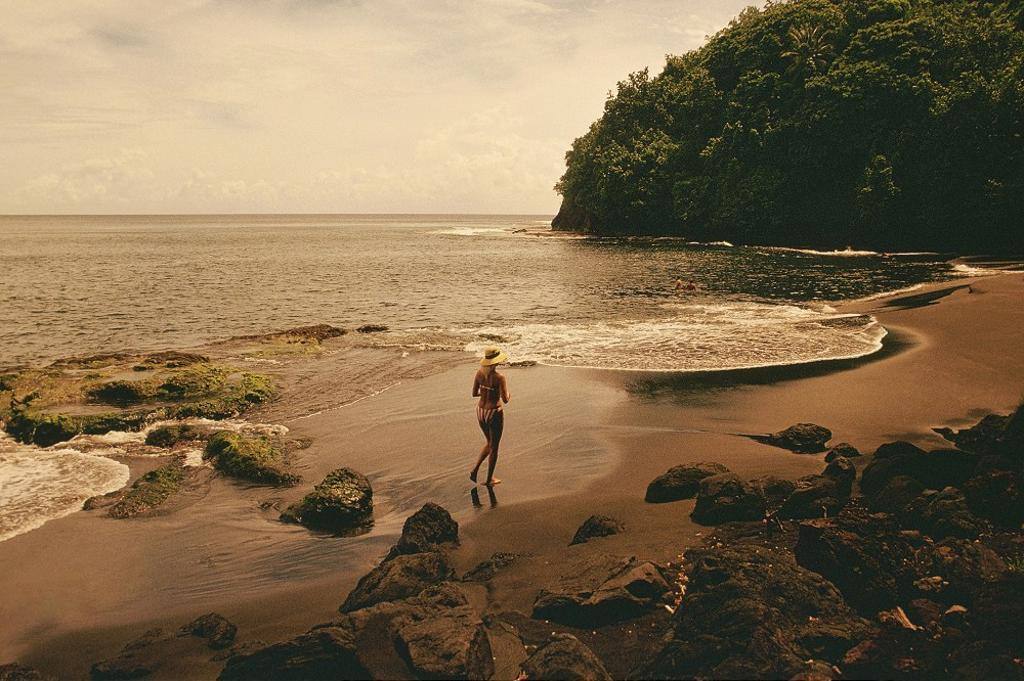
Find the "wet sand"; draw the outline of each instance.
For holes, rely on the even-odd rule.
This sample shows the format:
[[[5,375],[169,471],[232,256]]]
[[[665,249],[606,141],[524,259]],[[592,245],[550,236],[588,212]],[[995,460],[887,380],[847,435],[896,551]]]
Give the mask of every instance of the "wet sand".
[[[279,405],[258,417],[288,424],[293,436],[312,442],[298,457],[305,484],[290,490],[245,487],[217,478],[196,502],[160,518],[114,521],[92,513],[78,513],[0,544],[0,655],[70,679],[87,676],[89,663],[112,655],[142,630],[158,624],[177,626],[204,612],[218,611],[239,625],[239,639],[272,641],[294,635],[329,618],[356,580],[381,557],[407,515],[428,499],[445,505],[462,525],[463,544],[454,557],[463,570],[499,550],[530,554],[493,580],[487,594],[491,607],[529,611],[537,590],[556,581],[576,558],[603,551],[668,562],[707,531],[689,520],[693,501],[650,506],[642,501],[647,482],[674,464],[718,460],[745,478],[769,473],[790,479],[822,470],[822,457],[796,454],[759,444],[742,435],[774,431],[804,420],[832,428],[835,442],[847,441],[867,453],[886,440],[901,438],[932,447],[944,444],[930,429],[942,425],[960,426],[988,411],[1007,411],[1019,402],[1024,388],[1024,350],[1018,336],[1024,325],[1024,277],[1016,274],[935,285],[916,295],[952,289],[948,294],[894,305],[883,299],[848,305],[849,311],[871,311],[891,332],[886,351],[861,360],[711,376],[660,375],[537,367],[507,370],[512,391],[495,502],[479,487],[477,507],[466,475],[481,442],[468,393],[473,367],[469,362],[430,376],[416,371],[381,394],[341,408],[325,403],[321,414],[296,420],[301,411]],[[320,536],[276,522],[277,508],[297,498],[328,471],[342,464],[363,471],[375,485],[376,525],[372,534],[350,539]],[[573,547],[566,546],[579,524],[594,512],[618,517],[626,524],[626,533]],[[296,379],[291,394],[314,401],[335,374],[311,371]],[[197,658],[185,666],[195,678],[214,678],[220,666]]]

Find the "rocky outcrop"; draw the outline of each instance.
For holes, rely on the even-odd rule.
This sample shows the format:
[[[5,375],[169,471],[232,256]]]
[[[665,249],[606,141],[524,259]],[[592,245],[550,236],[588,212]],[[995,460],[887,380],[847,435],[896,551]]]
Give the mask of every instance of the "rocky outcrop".
[[[265,647],[247,654],[236,655],[229,658],[224,669],[218,677],[219,681],[306,681],[310,679],[363,679],[370,678],[369,672],[361,665],[357,657],[355,632],[350,627],[324,626],[290,640]]]
[[[625,529],[621,522],[608,516],[598,515],[594,515],[587,518],[577,531],[569,545],[574,545],[585,543],[594,538],[609,536],[620,533]]]
[[[554,634],[548,642],[537,649],[523,664],[522,670],[527,679],[544,679],[574,681],[611,681],[612,678],[602,663],[592,651],[570,634]]]
[[[179,634],[195,636],[206,640],[208,646],[213,649],[223,649],[231,646],[235,639],[238,627],[217,613],[209,613],[194,620],[180,629]]]
[[[645,496],[645,501],[649,503],[663,503],[693,498],[699,490],[701,480],[710,476],[729,472],[726,467],[718,463],[699,462],[699,463],[675,466],[656,478],[648,485]]]
[[[348,535],[368,532],[373,522],[373,495],[371,485],[365,476],[349,468],[342,467],[334,470],[298,503],[291,506],[280,515],[281,521],[297,523],[313,529]]]
[[[763,499],[767,514],[775,512],[781,505],[796,489],[795,481],[782,479],[774,476],[763,476],[749,481],[751,488]]]
[[[971,513],[964,496],[959,490],[953,487],[946,487],[942,491],[926,490],[909,504],[905,510],[905,523],[938,539],[949,537],[975,538],[986,529],[986,524]]]
[[[897,475],[887,480],[882,488],[875,494],[867,499],[868,506],[871,510],[892,513],[900,513],[912,502],[925,491],[925,486],[915,479],[904,475]]]
[[[523,557],[523,554],[508,552],[496,552],[489,558],[479,563],[464,574],[462,578],[463,582],[486,582],[493,578],[502,570],[512,565],[518,560]]]
[[[559,586],[541,590],[534,603],[532,617],[553,621],[572,626],[598,626],[639,616],[662,603],[670,588],[660,568],[649,561],[640,562],[636,558],[616,559],[612,555],[595,558],[581,570],[577,569]]]
[[[299,481],[299,477],[284,466],[284,453],[282,444],[272,438],[261,435],[246,435],[229,431],[222,431],[215,434],[207,443],[204,453],[204,458],[213,460],[215,469],[227,475],[256,483],[275,485],[294,485]]]
[[[0,681],[53,681],[53,677],[47,676],[38,671],[33,668],[17,663],[0,664]]]
[[[434,550],[440,547],[457,545],[459,526],[446,509],[432,502],[428,502],[405,521],[400,539],[390,551],[388,557]]]
[[[989,470],[973,477],[962,486],[969,510],[976,515],[989,520],[998,526],[1011,529],[1019,528],[1024,521],[1024,479],[1020,474],[1007,470]]]
[[[733,521],[751,521],[764,519],[765,511],[765,501],[753,487],[732,473],[724,473],[701,479],[695,507],[690,516],[698,523],[710,525]]]
[[[803,519],[827,517],[838,513],[849,499],[849,490],[834,478],[826,475],[810,475],[797,480],[795,488],[778,509],[777,516],[783,519]]]
[[[861,452],[850,444],[845,442],[833,446],[826,454],[825,457],[826,464],[839,457],[843,457],[849,459],[859,457],[861,456]]]
[[[831,431],[825,427],[810,423],[799,423],[783,430],[766,436],[754,436],[754,439],[760,442],[799,453],[818,453],[827,450],[826,444],[832,437]]]
[[[869,632],[871,626],[849,609],[834,586],[820,575],[798,565],[789,552],[754,542],[742,542],[691,549],[686,556],[687,591],[675,614],[670,635],[660,652],[635,675],[641,678],[789,678],[806,670],[806,660],[821,660],[834,663]]]
[[[583,208],[576,205],[574,201],[570,198],[564,198],[558,212],[551,222],[553,229],[563,231],[569,231],[592,232],[595,226],[594,219],[590,212]]]
[[[871,514],[858,507],[849,507],[836,517],[806,521],[800,524],[797,544],[794,550],[796,561],[802,566],[823,576],[838,588],[847,602],[863,614],[871,616],[880,610],[900,605],[903,595],[909,593],[917,574],[913,569],[914,545],[901,533],[894,519],[884,514]]]
[[[130,487],[115,493],[116,497],[109,498],[113,503],[109,507],[107,513],[110,517],[121,519],[150,515],[156,511],[183,487],[190,472],[179,462],[174,462],[148,472],[136,480]]]
[[[827,464],[822,474],[834,480],[844,495],[849,497],[856,475],[856,470],[852,462],[848,459],[844,457],[836,457]]]
[[[415,596],[431,586],[453,578],[455,574],[454,567],[445,552],[432,551],[422,553],[399,555],[384,561],[360,579],[356,586],[349,594],[341,607],[341,612],[349,612],[387,601],[395,601]]]

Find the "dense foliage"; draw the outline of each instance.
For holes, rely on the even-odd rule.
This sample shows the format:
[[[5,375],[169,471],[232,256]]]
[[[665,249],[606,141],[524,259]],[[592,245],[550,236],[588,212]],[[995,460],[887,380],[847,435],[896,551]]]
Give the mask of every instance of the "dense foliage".
[[[1024,207],[1024,13],[1017,2],[946,0],[793,0],[747,9],[697,51],[669,57],[662,73],[651,78],[646,70],[630,75],[607,100],[603,116],[566,152],[567,170],[556,187],[564,199],[555,227],[607,233],[677,234],[700,240],[758,244],[1006,252],[1023,250],[1021,221]]]

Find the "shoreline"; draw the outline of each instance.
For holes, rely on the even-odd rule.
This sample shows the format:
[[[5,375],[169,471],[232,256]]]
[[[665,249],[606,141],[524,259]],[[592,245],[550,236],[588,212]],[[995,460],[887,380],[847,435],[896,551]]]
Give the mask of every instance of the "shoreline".
[[[942,351],[940,337],[953,332],[947,318],[933,324],[919,316],[932,317],[951,301],[977,308],[962,288],[928,307],[879,308],[893,334],[880,352],[826,367],[757,371],[716,384],[707,377],[690,385],[667,385],[651,396],[627,390],[625,378],[616,372],[539,367],[510,370],[515,408],[532,400],[534,413],[513,411],[508,432],[522,438],[522,424],[545,421],[553,410],[569,412],[577,433],[587,431],[594,440],[587,448],[610,462],[607,472],[564,491],[548,479],[574,474],[557,455],[562,439],[541,436],[532,447],[535,465],[504,458],[498,468],[506,482],[495,491],[500,503],[494,508],[473,509],[466,489],[446,505],[463,525],[463,544],[454,557],[459,570],[466,570],[496,551],[526,547],[534,556],[495,580],[489,587],[490,605],[528,611],[536,589],[552,578],[549,565],[590,551],[589,544],[565,549],[574,528],[591,513],[608,513],[623,518],[628,532],[593,544],[663,562],[675,560],[683,547],[695,544],[706,530],[681,517],[689,502],[651,506],[642,503],[644,485],[670,465],[693,460],[719,460],[744,478],[768,472],[790,478],[820,471],[820,458],[775,450],[732,434],[738,432],[770,432],[804,419],[796,415],[831,391],[866,381],[873,390],[880,376],[891,382],[892,363],[917,371],[932,361],[920,355]],[[357,577],[373,565],[407,514],[432,495],[429,491],[389,510],[377,527],[390,533],[370,535],[364,555],[339,573],[337,560],[319,577],[276,585],[258,584],[259,599],[203,597],[160,618],[113,613],[96,622],[96,603],[84,610],[85,619],[66,618],[71,625],[51,629],[50,641],[34,640],[46,630],[35,626],[27,639],[0,641],[5,656],[44,669],[70,673],[86,663],[114,655],[137,627],[185,621],[185,614],[216,609],[240,625],[244,637],[271,641],[295,635],[329,617]],[[461,395],[422,414],[407,400],[425,385],[460,391],[462,367],[419,379],[348,407],[304,420],[298,434],[315,440],[311,455],[361,442],[412,442],[425,424],[438,423],[442,434],[463,416]],[[0,542],[0,554],[16,569],[32,566],[34,549],[89,529],[91,519],[80,513],[73,521],[62,519],[18,538],[34,546],[15,555]],[[864,426],[813,417],[865,451],[898,433],[874,430],[878,421],[908,423],[876,408]],[[981,405],[978,389],[968,410],[951,404],[923,423],[918,419],[914,438],[934,444],[940,440],[924,427],[962,423],[978,408],[1005,409],[1013,399],[1005,397]],[[1020,277],[1006,275],[977,279],[980,292],[1020,296]],[[604,394],[583,419],[567,403],[551,402],[553,394],[590,395]],[[533,466],[554,494],[530,500],[516,488],[529,482],[525,466]],[[180,518],[181,510],[169,519],[140,520],[129,534],[145,542],[148,528]],[[253,501],[231,505],[238,518],[253,514],[252,503],[261,495],[250,490],[243,495]],[[450,434],[452,443],[475,436],[473,423],[463,423]],[[264,524],[251,519],[230,531],[266,532]],[[304,473],[311,484],[332,464],[323,461]],[[348,435],[333,435],[340,414],[350,421]],[[314,552],[336,542],[305,536]],[[389,423],[373,413],[379,408],[395,409]],[[133,577],[141,585],[157,583],[143,571]],[[468,450],[453,461],[458,469],[472,457]],[[914,408],[918,414],[935,409],[924,400]],[[87,592],[100,590],[87,579],[78,584]],[[370,430],[350,423],[360,418],[371,423]],[[1024,367],[1024,357],[1013,355],[1012,366]],[[363,453],[372,462],[386,449]],[[59,578],[59,574],[40,579],[35,588]],[[8,577],[0,591],[7,594],[13,586]],[[391,472],[395,484],[406,485],[399,474]],[[446,440],[431,436],[430,443],[443,445]],[[951,282],[941,282],[930,289],[948,288]],[[510,440],[507,451],[525,443]],[[686,384],[694,377],[683,375],[677,382]],[[887,299],[869,301],[871,306],[881,306]],[[61,652],[59,664],[53,661],[55,650]],[[307,532],[289,527],[286,534]]]

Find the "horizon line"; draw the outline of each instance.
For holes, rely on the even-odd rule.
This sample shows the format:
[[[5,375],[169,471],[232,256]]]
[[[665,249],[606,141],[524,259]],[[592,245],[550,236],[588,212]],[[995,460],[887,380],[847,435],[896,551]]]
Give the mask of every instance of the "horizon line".
[[[554,218],[554,213],[463,212],[462,212],[414,212],[195,212],[173,213],[0,213],[0,218],[41,217],[195,217],[246,216],[449,216],[532,217]]]

